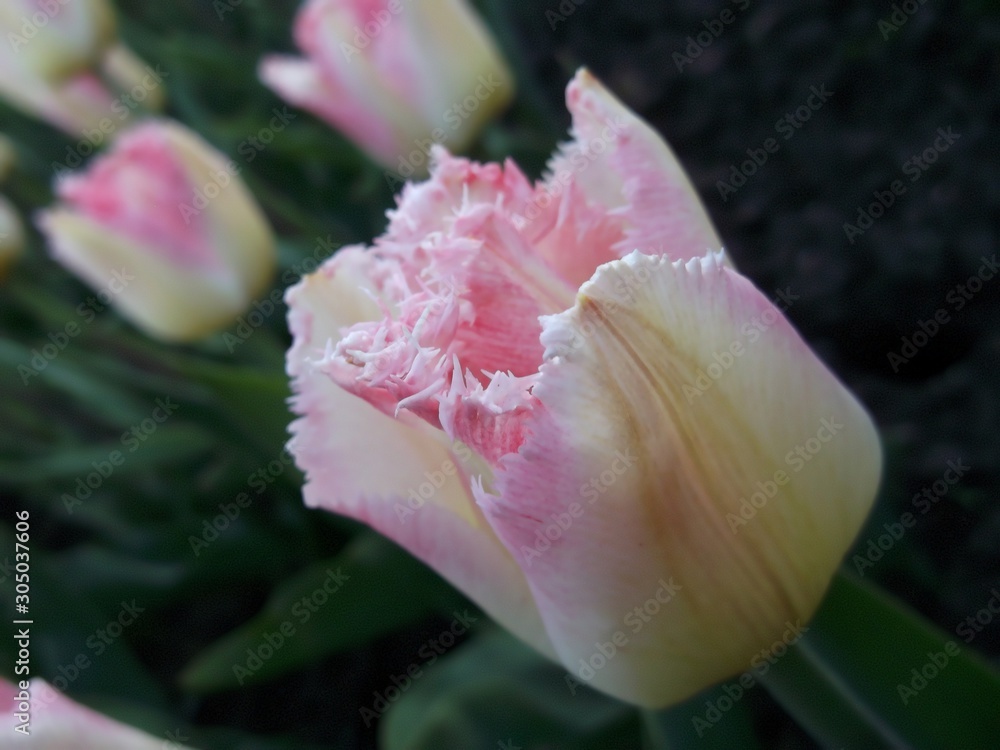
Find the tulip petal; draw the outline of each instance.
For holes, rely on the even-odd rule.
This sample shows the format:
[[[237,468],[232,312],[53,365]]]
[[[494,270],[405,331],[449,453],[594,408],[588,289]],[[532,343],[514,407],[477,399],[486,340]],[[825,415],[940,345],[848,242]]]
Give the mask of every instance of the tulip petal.
[[[309,110],[342,131],[384,165],[406,175],[424,171],[432,143],[444,143],[457,150],[468,144],[482,126],[511,100],[514,80],[486,29],[464,0],[425,0],[399,3],[382,0],[307,0],[296,19],[294,37],[305,58],[270,57],[261,62],[260,78],[286,99]]]
[[[550,637],[564,663],[573,669],[591,660],[598,642],[611,642],[616,630],[625,634],[624,657],[610,660],[593,675],[593,685],[623,699],[655,707],[669,704],[750,666],[754,655],[774,645],[786,625],[809,618],[872,505],[880,473],[880,447],[874,427],[864,410],[812,353],[783,316],[750,282],[726,266],[720,254],[685,262],[635,253],[601,267],[567,312],[543,318],[544,365],[531,393],[538,402],[519,452],[502,458],[495,468],[495,494],[478,493],[488,520],[524,568]],[[655,594],[674,583],[681,588],[665,603],[656,602]],[[764,505],[744,507],[753,493],[760,491]]]
[[[56,183],[56,192],[61,200],[102,225],[120,231],[142,246],[160,248],[165,259],[178,266],[199,267],[209,273],[222,269],[214,244],[201,228],[204,214],[190,206],[195,189],[203,190],[210,170],[206,165],[200,171],[186,170],[174,146],[181,128],[166,124],[144,123],[121,136],[113,153],[95,161],[88,170],[63,177]],[[225,165],[220,160],[215,166],[225,174]],[[223,190],[217,199],[226,194]]]
[[[38,677],[30,681],[31,720],[28,735],[14,730],[15,722],[9,707],[17,705],[16,698],[20,691],[18,687],[0,678],[0,700],[5,707],[5,746],[25,750],[159,750],[168,745],[181,750],[181,746],[150,735],[135,728],[118,722],[71,700]]]
[[[372,526],[438,571],[507,628],[544,653],[553,654],[521,570],[491,530],[467,490],[471,476],[490,471],[465,445],[449,443],[441,431],[405,411],[395,419],[333,383],[320,366],[330,346],[339,340],[345,328],[357,322],[377,318],[381,314],[369,281],[373,255],[356,246],[343,250],[288,292],[289,322],[295,341],[288,358],[288,370],[295,383],[294,411],[303,416],[292,424],[293,438],[289,446],[307,477],[304,493],[306,504],[349,516]]]
[[[292,104],[305,109],[339,128],[353,141],[362,145],[384,163],[394,165],[394,158],[400,154],[399,139],[384,117],[362,106],[360,101],[322,75],[320,68],[307,60],[282,56],[270,56],[261,61],[259,73],[262,82]]]
[[[720,249],[722,245],[695,190],[673,152],[661,136],[610,93],[585,69],[581,69],[567,89],[567,105],[573,117],[573,141],[563,147],[550,165],[548,183],[558,182],[563,174],[581,187],[589,200],[601,205],[624,224],[624,237],[613,246],[619,257],[635,250],[648,254],[664,254],[674,260],[695,258]]]
[[[209,274],[200,268],[186,270],[168,261],[163,254],[138,250],[131,238],[109,229],[88,218],[66,209],[54,208],[40,214],[36,222],[48,237],[52,255],[93,288],[101,291],[103,302],[112,299],[125,316],[150,334],[168,340],[193,340],[212,332],[232,321],[250,303],[243,290],[226,274]]]
[[[43,119],[77,138],[84,132],[97,128],[102,120],[110,115],[115,101],[110,92],[97,77],[89,73],[83,73],[60,82],[49,83],[31,73],[9,65],[0,53],[0,95],[26,113]]]

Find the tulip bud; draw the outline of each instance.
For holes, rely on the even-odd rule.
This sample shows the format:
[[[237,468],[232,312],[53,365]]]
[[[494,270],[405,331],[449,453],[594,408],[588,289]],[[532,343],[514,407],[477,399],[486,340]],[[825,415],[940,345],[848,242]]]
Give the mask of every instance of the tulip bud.
[[[57,689],[40,679],[23,680],[15,684],[0,678],[0,705],[4,705],[5,719],[4,731],[11,734],[4,746],[26,750],[110,750],[127,748],[131,750],[163,750],[167,748],[184,749],[178,742],[187,739],[176,732],[167,732],[169,741],[155,737],[130,726],[115,721],[67,698]]]
[[[161,108],[164,95],[160,87],[160,77],[114,39],[114,18],[110,4],[103,0],[12,0],[0,5],[0,32],[8,41],[0,46],[0,96],[26,113],[41,118],[96,147],[90,134],[97,133],[103,142],[110,126],[119,124],[137,106],[147,111]],[[120,97],[110,89],[102,77],[122,92]]]
[[[271,280],[275,262],[274,238],[264,216],[239,176],[240,167],[225,158],[196,135],[175,122],[147,122],[122,135],[108,152],[94,160],[87,171],[62,178],[55,187],[63,205],[42,213],[38,224],[48,237],[54,257],[96,289],[102,290],[123,315],[154,337],[182,341],[197,339],[232,323]]]
[[[7,43],[2,54],[14,57],[19,68],[33,73],[42,80],[57,81],[90,68],[101,59],[115,36],[115,16],[108,0],[5,0],[0,6],[0,31]]]
[[[551,161],[545,180],[533,186],[513,163],[480,165],[437,150],[430,180],[406,186],[386,232],[372,248],[346,247],[287,293],[293,343],[287,361],[296,394],[290,448],[306,475],[305,502],[364,521],[428,563],[518,636],[563,664],[576,680],[641,706],[666,707],[736,673],[750,670],[800,637],[868,513],[880,478],[881,452],[876,429],[860,404],[810,350],[781,312],[795,297],[771,301],[730,265],[693,186],[663,139],[583,70],[566,92],[575,136]]]
[[[15,208],[7,199],[0,195],[0,278],[5,276],[10,265],[23,253],[25,240],[23,226],[19,216]]]
[[[147,111],[158,111],[163,108],[166,98],[162,79],[169,73],[161,71],[159,66],[149,65],[123,44],[114,44],[107,52],[101,62],[101,72],[122,94],[123,105],[130,110],[138,106]],[[119,108],[117,120],[121,119],[121,108]]]
[[[464,148],[490,118],[503,109],[513,96],[514,80],[487,29],[464,0],[308,0],[295,22],[294,36],[306,59],[273,56],[264,59],[260,71],[262,80],[288,101],[310,111],[342,131],[378,161],[405,176],[426,173],[431,145],[442,142],[455,151]]]

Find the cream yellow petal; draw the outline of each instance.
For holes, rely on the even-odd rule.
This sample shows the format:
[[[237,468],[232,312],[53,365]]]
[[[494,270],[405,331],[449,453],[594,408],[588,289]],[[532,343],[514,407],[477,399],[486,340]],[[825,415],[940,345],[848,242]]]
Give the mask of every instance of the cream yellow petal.
[[[754,287],[715,256],[684,262],[635,254],[601,267],[568,312],[542,319],[546,361],[533,392],[542,405],[519,452],[500,461],[494,494],[483,499],[488,520],[524,568],[549,634],[564,664],[581,679],[624,700],[651,706],[667,706],[750,666],[753,658],[811,616],[871,507],[880,475],[881,453],[875,428],[862,407],[803,342],[780,312]],[[620,632],[615,658],[602,658],[598,644],[613,643]]]

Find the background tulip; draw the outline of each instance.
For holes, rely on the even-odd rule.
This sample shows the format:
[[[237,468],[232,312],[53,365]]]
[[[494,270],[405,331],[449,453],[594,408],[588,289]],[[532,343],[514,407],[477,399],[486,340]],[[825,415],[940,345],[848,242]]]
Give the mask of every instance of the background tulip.
[[[0,6],[0,32],[8,42],[0,46],[0,97],[27,113],[43,119],[77,137],[95,130],[103,137],[109,133],[100,123],[106,119],[117,126],[121,121],[117,89],[129,93],[148,78],[146,64],[116,40],[113,8],[104,0],[84,0],[40,2],[33,0],[14,0]],[[158,84],[151,89],[147,85],[141,93],[143,110],[157,110],[163,105],[164,93]]]
[[[275,263],[274,240],[267,222],[238,175],[239,169],[197,136],[174,122],[151,122],[140,125],[117,140],[112,150],[94,161],[87,171],[60,179],[55,190],[64,205],[42,213],[38,223],[49,239],[54,257],[96,289],[112,288],[113,302],[124,315],[152,335],[171,340],[195,340],[231,323],[269,283]]]
[[[446,143],[450,149],[462,149],[488,120],[505,107],[513,95],[513,79],[491,36],[464,0],[377,0],[309,0],[300,12],[294,30],[295,41],[304,54],[304,59],[274,56],[263,59],[260,70],[261,79],[285,99],[316,114],[347,135],[375,159],[408,175],[425,167],[430,142]],[[420,157],[408,163],[408,154],[420,151]]]
[[[107,0],[7,0],[0,7],[0,28],[6,41],[2,55],[13,61],[20,70],[32,72],[42,80],[53,81],[65,78],[90,68],[97,64],[113,41],[115,34],[115,17],[112,7]]]
[[[14,729],[21,723],[13,714],[20,713],[21,693],[19,686],[0,678],[0,701],[4,707],[5,746],[23,750],[162,750],[169,747],[173,750],[182,750],[180,745],[150,735],[106,717],[67,698],[59,691],[40,679],[31,680],[29,688],[30,717],[29,732],[24,735]]]
[[[370,248],[348,247],[288,293],[294,343],[287,362],[297,392],[291,448],[307,475],[306,502],[368,522],[438,570],[503,624],[586,682],[619,698],[647,706],[667,706],[743,669],[809,620],[870,509],[880,476],[881,454],[876,432],[865,411],[806,346],[775,305],[730,267],[704,209],[670,149],[584,70],[567,89],[574,137],[551,162],[547,180],[533,187],[513,163],[478,165],[438,151],[429,182],[407,186],[385,234]],[[429,473],[457,467],[429,497],[414,492]]]

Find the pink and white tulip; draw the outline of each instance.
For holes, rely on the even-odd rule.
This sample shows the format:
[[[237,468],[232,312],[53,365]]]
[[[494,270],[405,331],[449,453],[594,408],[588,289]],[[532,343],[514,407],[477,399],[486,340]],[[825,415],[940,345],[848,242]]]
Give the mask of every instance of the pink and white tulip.
[[[275,263],[275,242],[268,223],[238,174],[240,168],[182,125],[165,121],[149,121],[120,136],[110,151],[93,161],[87,171],[60,178],[55,188],[62,205],[42,213],[38,225],[48,237],[54,257],[95,289],[111,289],[113,303],[125,317],[150,334],[166,340],[187,341],[200,338],[231,324],[265,288],[272,277]]]
[[[3,728],[4,746],[24,750],[161,750],[169,745],[180,750],[180,746],[161,738],[156,738],[137,729],[115,721],[71,700],[40,679],[32,679],[25,690],[21,683],[13,684],[0,677],[0,702],[4,707],[5,724]],[[27,723],[17,714],[27,714],[31,719]],[[18,731],[17,726],[27,727]]]
[[[305,502],[366,522],[436,569],[507,628],[596,688],[636,704],[665,707],[750,666],[752,658],[812,615],[872,505],[881,470],[881,449],[872,420],[769,300],[732,267],[693,188],[665,142],[583,70],[567,89],[574,139],[554,157],[546,180],[532,186],[514,163],[479,165],[438,151],[429,181],[406,186],[385,234],[370,247],[347,247],[287,293],[294,342],[287,359],[296,394],[290,447],[307,476]]]
[[[0,6],[0,29],[6,42],[0,57],[13,62],[18,70],[32,73],[42,80],[52,81],[66,78],[96,66],[114,41],[116,21],[112,6],[107,0],[5,0]]]
[[[0,46],[0,97],[30,115],[41,118],[77,137],[96,130],[102,139],[108,134],[108,127],[101,128],[102,120],[117,127],[125,110],[116,97],[115,88],[131,93],[147,78],[148,68],[131,51],[116,41],[114,11],[108,0],[5,0],[0,6],[0,32],[6,42]],[[162,106],[164,95],[158,87],[144,88],[141,93],[144,110],[155,110]]]
[[[294,37],[305,58],[273,56],[264,59],[259,72],[263,81],[286,100],[317,115],[342,132],[376,160],[407,175],[425,163],[430,141],[443,143],[453,150],[464,149],[484,124],[507,105],[513,94],[513,79],[492,37],[465,0],[308,0],[296,19]],[[408,158],[416,150],[418,158]]]

